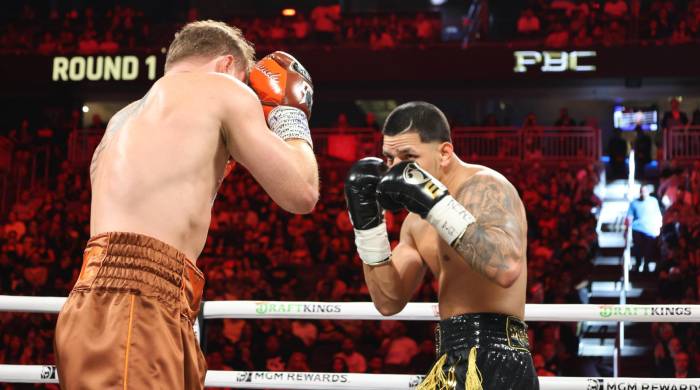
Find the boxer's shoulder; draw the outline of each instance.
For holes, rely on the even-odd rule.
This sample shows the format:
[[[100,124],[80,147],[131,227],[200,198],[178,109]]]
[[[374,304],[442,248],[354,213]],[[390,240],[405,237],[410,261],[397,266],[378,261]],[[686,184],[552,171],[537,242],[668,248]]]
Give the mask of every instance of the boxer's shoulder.
[[[218,96],[225,95],[245,95],[257,98],[255,92],[247,85],[233,76],[227,74],[215,72],[193,72],[189,73],[179,73],[165,76],[156,81],[153,88],[157,89],[176,90],[184,92],[190,96],[207,95],[214,95]]]
[[[470,187],[486,185],[498,187],[502,189],[514,189],[514,187],[505,176],[493,169],[483,166],[471,164],[464,167],[462,177],[457,186],[457,194],[468,189]]]

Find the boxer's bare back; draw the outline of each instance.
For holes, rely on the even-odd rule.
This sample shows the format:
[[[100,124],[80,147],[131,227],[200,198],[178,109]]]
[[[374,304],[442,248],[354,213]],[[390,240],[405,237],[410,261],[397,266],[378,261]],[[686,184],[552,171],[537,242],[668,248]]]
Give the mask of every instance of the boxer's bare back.
[[[143,98],[130,104],[112,117],[103,138],[94,154],[90,169],[92,188],[91,221],[91,235],[113,231],[134,232],[154,237],[179,249],[190,259],[196,259],[203,249],[209,226],[213,201],[223,177],[229,155],[247,168],[275,202],[288,211],[300,213],[310,212],[318,198],[318,175],[313,151],[300,140],[283,141],[268,130],[259,102],[254,92],[241,82],[226,74],[183,71],[167,75],[157,81]]]

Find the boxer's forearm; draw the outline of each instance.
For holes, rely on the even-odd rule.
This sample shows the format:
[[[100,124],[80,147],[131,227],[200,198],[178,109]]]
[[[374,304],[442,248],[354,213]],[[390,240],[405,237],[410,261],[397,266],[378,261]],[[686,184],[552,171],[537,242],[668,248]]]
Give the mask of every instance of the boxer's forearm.
[[[295,163],[296,163],[301,177],[304,178],[304,182],[309,185],[313,192],[318,194],[319,190],[319,173],[316,159],[312,149],[305,141],[298,139],[287,140],[287,144],[291,146],[295,155]]]
[[[498,179],[491,176],[484,175],[472,177],[464,183],[458,192],[456,198],[475,218],[475,222],[468,226],[463,235],[453,244],[454,248],[472,268],[494,282],[504,287],[509,287],[517,278],[522,270],[525,257],[523,240],[525,236],[526,224],[521,202],[516,191]]]
[[[403,290],[403,284],[399,273],[392,262],[389,262],[378,266],[370,266],[363,263],[363,269],[366,283],[372,300],[375,306],[380,313],[386,316],[395,314],[401,311],[405,306],[408,300]]]
[[[392,315],[401,311],[411,298],[413,294],[422,283],[427,269],[415,247],[411,245],[407,230],[402,228],[402,240],[392,251],[390,261],[375,266],[364,264],[363,269],[367,285],[375,307],[384,315]]]

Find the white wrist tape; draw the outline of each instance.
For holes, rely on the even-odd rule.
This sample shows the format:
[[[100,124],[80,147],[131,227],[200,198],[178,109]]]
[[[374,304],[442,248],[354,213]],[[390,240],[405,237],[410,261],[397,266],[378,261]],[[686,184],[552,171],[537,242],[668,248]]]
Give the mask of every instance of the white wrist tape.
[[[372,266],[380,265],[389,261],[391,254],[391,249],[385,222],[380,223],[382,224],[367,230],[362,230],[354,229],[355,233],[355,242],[359,256],[365,264]]]
[[[302,110],[289,106],[277,106],[268,114],[268,124],[271,130],[283,140],[296,139],[300,139],[306,141],[313,149],[313,143],[310,130],[306,116]]]
[[[442,239],[452,246],[464,233],[469,225],[476,221],[473,215],[451,196],[449,195],[442,199],[431,209],[426,218],[428,222],[435,227]]]

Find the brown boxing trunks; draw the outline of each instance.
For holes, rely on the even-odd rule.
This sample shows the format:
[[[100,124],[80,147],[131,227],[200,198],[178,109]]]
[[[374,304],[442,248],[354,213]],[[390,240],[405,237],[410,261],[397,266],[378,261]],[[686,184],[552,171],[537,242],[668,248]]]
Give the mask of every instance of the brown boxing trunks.
[[[78,280],[59,314],[55,334],[56,363],[61,388],[65,390],[100,389],[203,389],[206,364],[194,334],[193,325],[199,310],[204,282],[203,275],[185,255],[169,245],[150,237],[132,233],[102,233],[90,239],[84,252],[82,269]]]

